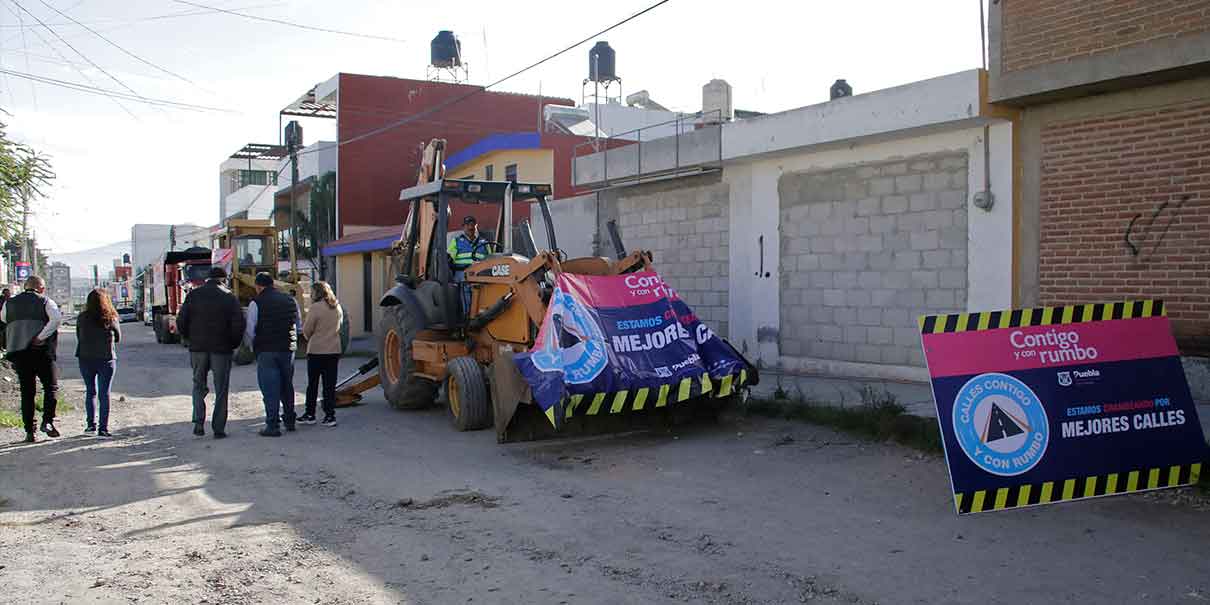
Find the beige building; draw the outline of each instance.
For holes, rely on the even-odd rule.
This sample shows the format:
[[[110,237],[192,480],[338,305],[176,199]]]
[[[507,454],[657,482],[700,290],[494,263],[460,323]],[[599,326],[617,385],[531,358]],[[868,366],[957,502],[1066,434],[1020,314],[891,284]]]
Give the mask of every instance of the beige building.
[[[377,305],[380,296],[393,284],[395,272],[391,267],[390,248],[400,237],[402,226],[367,228],[346,227],[346,232],[353,232],[323,248],[323,255],[336,258],[336,277],[332,284],[348,316],[350,336],[354,338],[373,335],[375,326],[382,316],[382,308]]]

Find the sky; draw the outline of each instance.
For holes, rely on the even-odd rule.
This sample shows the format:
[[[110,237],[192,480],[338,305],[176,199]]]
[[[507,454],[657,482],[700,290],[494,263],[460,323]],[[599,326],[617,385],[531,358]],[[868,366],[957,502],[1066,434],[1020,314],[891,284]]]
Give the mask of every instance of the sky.
[[[476,1],[418,3],[399,0],[192,0],[188,2],[304,25],[396,39],[383,40],[307,30],[199,8],[176,0],[0,0],[0,69],[123,92],[127,86],[140,96],[217,108],[225,111],[193,111],[115,100],[0,73],[0,115],[11,136],[50,154],[58,177],[45,200],[38,201],[32,222],[40,247],[62,254],[129,239],[134,223],[215,223],[219,211],[219,164],[247,142],[278,142],[278,111],[313,86],[339,72],[424,78],[431,39],[444,28],[459,35],[472,84],[488,84],[654,4],[655,0],[615,0],[595,3],[564,0]],[[626,94],[644,89],[667,108],[692,112],[701,109],[701,86],[715,77],[731,82],[735,107],[771,113],[826,101],[831,83],[844,77],[858,94],[981,66],[979,0],[844,0],[748,0],[744,2],[673,0],[627,24],[499,86],[498,90],[580,99],[592,41],[606,39],[617,53],[617,69]],[[335,139],[333,120],[304,120],[306,142]]]

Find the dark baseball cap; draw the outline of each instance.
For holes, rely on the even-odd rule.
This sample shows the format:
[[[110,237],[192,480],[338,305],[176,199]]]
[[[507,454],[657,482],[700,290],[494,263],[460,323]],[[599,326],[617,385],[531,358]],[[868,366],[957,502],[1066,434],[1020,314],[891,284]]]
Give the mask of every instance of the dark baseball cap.
[[[213,279],[225,279],[227,275],[226,271],[221,267],[212,267],[209,272],[208,278]]]
[[[462,221],[462,224],[465,225],[477,224],[477,221],[475,217],[470,215],[466,215]]]
[[[272,287],[274,283],[273,277],[268,273],[262,272],[255,275],[255,284],[259,286],[266,287]]]

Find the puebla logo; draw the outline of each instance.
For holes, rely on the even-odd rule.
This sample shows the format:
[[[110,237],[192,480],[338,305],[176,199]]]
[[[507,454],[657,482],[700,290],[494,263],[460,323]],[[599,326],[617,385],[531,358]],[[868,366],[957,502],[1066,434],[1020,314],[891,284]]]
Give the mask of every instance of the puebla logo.
[[[542,371],[563,371],[565,382],[573,384],[588,383],[597,377],[607,365],[606,340],[598,324],[577,299],[560,288],[555,288],[550,301],[550,322],[546,327],[543,340],[540,344],[540,348],[531,355],[531,360],[535,367]]]
[[[953,405],[953,423],[955,435],[962,450],[971,461],[985,471],[1000,476],[1015,476],[1029,471],[1040,462],[1045,453],[1049,439],[1048,419],[1039,398],[1027,385],[1012,376],[996,373],[989,373],[972,378],[960,390]]]

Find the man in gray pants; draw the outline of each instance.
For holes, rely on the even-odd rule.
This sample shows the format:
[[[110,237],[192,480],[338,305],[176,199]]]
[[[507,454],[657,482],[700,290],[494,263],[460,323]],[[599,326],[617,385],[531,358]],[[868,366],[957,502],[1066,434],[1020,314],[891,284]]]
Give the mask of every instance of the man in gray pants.
[[[179,312],[177,320],[178,331],[189,344],[193,374],[193,435],[204,436],[204,425],[206,414],[205,398],[209,392],[207,385],[207,375],[212,372],[215,396],[211,425],[215,439],[226,437],[225,427],[227,416],[229,381],[234,350],[240,345],[245,328],[245,317],[237,297],[224,286],[226,272],[220,266],[210,270],[209,278],[204,285],[189,292]]]

